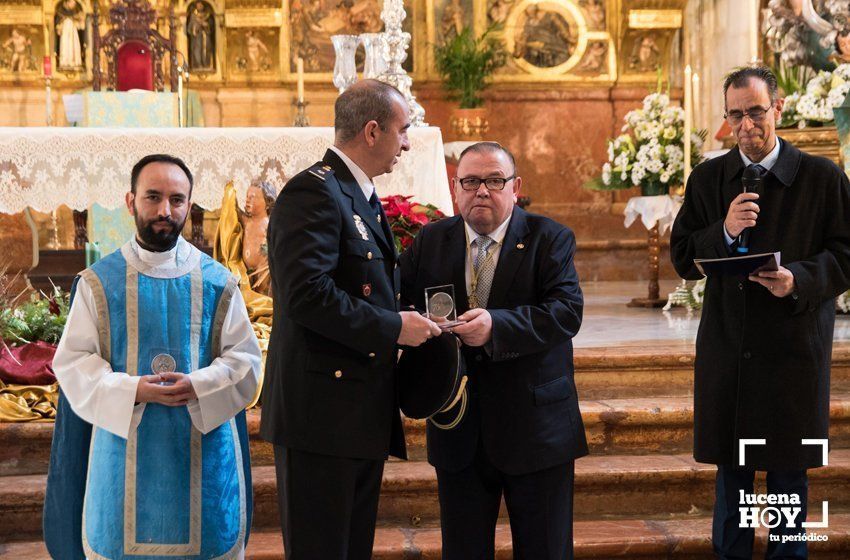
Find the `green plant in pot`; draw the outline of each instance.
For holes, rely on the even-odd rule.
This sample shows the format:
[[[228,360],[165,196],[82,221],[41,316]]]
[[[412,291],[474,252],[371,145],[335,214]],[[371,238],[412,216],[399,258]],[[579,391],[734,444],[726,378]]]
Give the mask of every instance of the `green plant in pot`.
[[[506,53],[501,42],[492,36],[497,26],[491,26],[477,38],[470,26],[465,26],[458,34],[445,40],[434,48],[435,64],[450,99],[459,101],[459,108],[454,111],[450,121],[454,133],[462,139],[474,140],[481,139],[489,127],[481,93],[490,85],[490,80],[495,71],[505,64]]]

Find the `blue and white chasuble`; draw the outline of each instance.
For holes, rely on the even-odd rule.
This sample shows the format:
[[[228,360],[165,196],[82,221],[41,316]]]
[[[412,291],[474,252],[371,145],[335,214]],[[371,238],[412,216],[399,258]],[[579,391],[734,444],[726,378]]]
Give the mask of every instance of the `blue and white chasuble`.
[[[241,557],[247,542],[252,506],[248,438],[244,411],[206,434],[196,429],[186,408],[144,402],[135,406],[128,440],[86,423],[75,415],[63,397],[54,438],[45,510],[45,540],[52,555],[57,558],[80,558],[82,554],[91,560],[129,558],[231,559]],[[150,375],[152,357],[168,352],[177,362],[175,371],[192,372],[209,365],[219,355],[221,326],[237,284],[229,271],[197,249],[167,277],[158,276],[126,245],[81,273],[97,302],[100,349],[113,370],[131,375]],[[80,526],[81,550],[68,532]],[[67,456],[87,452],[88,460]],[[73,512],[80,510],[79,523],[73,521]],[[59,520],[70,513],[72,521]],[[73,449],[79,443],[88,450]],[[90,441],[82,441],[90,430]]]

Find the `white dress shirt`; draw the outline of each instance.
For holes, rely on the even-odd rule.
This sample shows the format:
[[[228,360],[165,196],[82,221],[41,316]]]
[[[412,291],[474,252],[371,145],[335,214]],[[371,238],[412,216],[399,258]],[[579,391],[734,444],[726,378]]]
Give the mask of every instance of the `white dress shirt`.
[[[138,426],[144,409],[144,403],[134,406],[139,377],[113,371],[110,365],[101,356],[96,307],[91,288],[83,278],[78,281],[73,304],[53,361],[54,372],[73,410],[84,420],[123,438],[127,438],[132,427]],[[190,373],[190,379],[198,399],[189,402],[187,408],[196,429],[206,434],[233,417],[249,403],[256,392],[260,371],[261,353],[239,289],[233,295],[222,326],[221,339],[221,354],[208,366]],[[134,238],[129,245],[136,256],[158,276],[166,274],[186,261],[191,251],[199,251],[181,237],[174,248],[165,252],[153,252],[142,249]]]
[[[474,264],[478,253],[478,245],[474,242],[480,235],[473,230],[465,221],[466,244],[467,250],[465,278],[467,295],[471,293],[471,288]],[[497,265],[500,252],[505,235],[511,218],[511,214],[492,232],[486,236],[494,240],[496,242],[488,248],[488,253],[493,262],[494,267]]]
[[[775,146],[768,155],[764,157],[762,161],[758,162],[754,162],[747,157],[743,152],[739,150],[740,156],[745,166],[748,166],[754,163],[756,163],[769,171],[776,163],[779,157],[781,146],[781,140],[777,137]],[[726,242],[728,246],[731,246],[735,241],[727,232],[724,223],[723,231]]]
[[[344,153],[333,145],[329,148],[340,157],[349,169],[364,195],[368,202],[375,191],[375,187],[372,181],[360,167]]]

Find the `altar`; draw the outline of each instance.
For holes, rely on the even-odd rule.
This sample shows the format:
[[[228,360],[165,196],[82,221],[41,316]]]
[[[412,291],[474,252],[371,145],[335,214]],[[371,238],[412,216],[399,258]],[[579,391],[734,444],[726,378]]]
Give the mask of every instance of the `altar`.
[[[206,210],[219,209],[225,185],[233,181],[240,203],[244,201],[249,184],[255,180],[269,182],[279,193],[289,178],[318,161],[333,142],[334,130],[328,127],[280,128],[161,128],[129,129],[44,127],[40,128],[0,128],[0,213],[15,214],[30,208],[48,213],[63,204],[81,212],[96,204],[108,209],[123,208],[125,193],[129,191],[131,167],[146,154],[168,153],[184,160],[194,175],[193,203]],[[417,202],[434,205],[447,214],[453,214],[447,176],[441,130],[435,127],[410,128],[411,151],[402,155],[393,173],[376,178],[375,183],[379,196],[398,195],[412,196]]]

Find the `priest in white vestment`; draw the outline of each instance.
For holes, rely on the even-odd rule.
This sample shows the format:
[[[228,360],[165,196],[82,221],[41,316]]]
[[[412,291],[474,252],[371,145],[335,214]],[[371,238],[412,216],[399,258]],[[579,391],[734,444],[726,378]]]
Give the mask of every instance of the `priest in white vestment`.
[[[183,239],[180,234],[191,206],[191,174],[180,159],[159,155],[146,157],[134,167],[127,203],[136,220],[137,237],[79,274],[67,323],[52,366],[69,407],[61,405],[55,433],[45,508],[45,540],[53,558],[117,559],[127,557],[242,558],[250,527],[251,507],[250,461],[244,409],[256,392],[261,355],[236,279],[229,271]],[[87,446],[88,460],[77,481],[69,480],[68,470],[73,470],[80,445]],[[92,425],[83,438],[68,426],[72,417],[78,426]],[[81,494],[83,499],[77,518],[73,503]],[[62,520],[70,503],[71,521]]]

